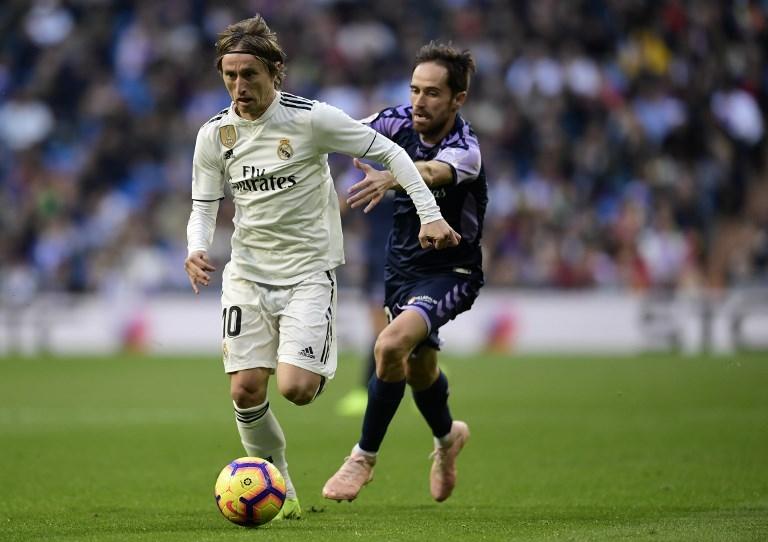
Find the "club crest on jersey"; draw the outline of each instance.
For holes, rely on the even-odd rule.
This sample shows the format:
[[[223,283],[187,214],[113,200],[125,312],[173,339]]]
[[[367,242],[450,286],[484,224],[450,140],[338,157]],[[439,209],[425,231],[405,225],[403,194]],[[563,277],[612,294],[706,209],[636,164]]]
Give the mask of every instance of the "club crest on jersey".
[[[284,160],[288,160],[293,156],[294,152],[293,148],[290,144],[289,139],[285,138],[280,140],[277,149],[277,154],[280,159]]]
[[[226,147],[230,149],[234,147],[237,139],[237,133],[236,129],[234,125],[226,125],[219,128],[219,134],[221,143]]]

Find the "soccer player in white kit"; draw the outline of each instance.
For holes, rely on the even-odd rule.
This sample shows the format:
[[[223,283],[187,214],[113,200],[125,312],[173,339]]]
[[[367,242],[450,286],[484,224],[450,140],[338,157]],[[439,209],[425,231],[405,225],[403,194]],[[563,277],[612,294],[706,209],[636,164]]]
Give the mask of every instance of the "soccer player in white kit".
[[[226,27],[216,42],[217,66],[233,103],[209,120],[198,132],[193,161],[192,210],[187,229],[188,255],[184,265],[194,292],[210,282],[210,273],[216,270],[206,254],[213,237],[219,200],[223,199],[225,183],[230,187],[236,208],[231,259],[223,271],[222,305],[224,370],[230,375],[230,388],[238,430],[247,454],[268,459],[280,470],[287,484],[287,499],[279,518],[298,519],[302,512],[287,467],[284,433],[269,406],[267,387],[269,376],[276,373],[278,392],[298,406],[312,402],[335,372],[337,361],[335,329],[336,297],[335,268],[344,262],[342,231],[338,203],[326,156],[332,151],[385,164],[414,201],[422,224],[418,239],[423,247],[445,248],[458,245],[460,236],[442,219],[438,205],[406,152],[393,142],[331,106],[279,91],[284,74],[285,53],[262,17],[258,15]]]

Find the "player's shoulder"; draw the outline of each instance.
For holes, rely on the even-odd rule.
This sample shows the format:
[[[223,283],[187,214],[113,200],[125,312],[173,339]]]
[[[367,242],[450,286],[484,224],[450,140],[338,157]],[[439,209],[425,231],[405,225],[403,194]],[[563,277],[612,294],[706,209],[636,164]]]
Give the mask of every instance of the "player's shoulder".
[[[283,91],[281,91],[279,97],[279,102],[283,109],[295,112],[307,111],[311,111],[316,107],[319,102],[300,96]]]
[[[459,115],[457,115],[456,121],[452,129],[446,136],[441,147],[453,147],[465,149],[479,146],[477,138],[469,122]]]
[[[277,109],[273,117],[273,122],[283,127],[290,125],[296,127],[302,127],[307,125],[312,122],[312,118],[316,116],[322,109],[323,104],[321,102],[283,91],[279,91],[278,104]]]
[[[218,129],[224,124],[226,124],[230,108],[228,107],[221,110],[205,122],[200,128],[198,132],[198,137],[211,137],[216,134]]]
[[[377,113],[361,121],[367,124],[377,131],[389,137],[393,137],[404,129],[412,127],[412,107],[409,105],[401,105],[390,107],[383,109]]]
[[[385,119],[396,119],[410,122],[412,118],[412,105],[399,105],[397,106],[389,107],[381,110],[378,114],[376,118]]]
[[[228,107],[221,110],[203,124],[203,127],[216,124],[219,124],[221,120],[225,118],[228,114],[230,108]]]
[[[317,110],[321,103],[316,100],[311,100],[283,90],[284,91],[280,91],[280,110],[283,116],[287,115],[289,117],[301,117],[310,115]]]

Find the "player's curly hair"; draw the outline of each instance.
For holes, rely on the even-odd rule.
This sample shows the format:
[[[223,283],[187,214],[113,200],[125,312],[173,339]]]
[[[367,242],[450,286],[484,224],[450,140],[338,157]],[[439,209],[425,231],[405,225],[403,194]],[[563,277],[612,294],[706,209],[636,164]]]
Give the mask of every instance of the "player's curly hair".
[[[468,91],[471,75],[476,72],[475,62],[473,57],[469,50],[457,50],[451,43],[445,44],[433,40],[421,47],[416,56],[415,63],[415,67],[426,62],[434,62],[446,68],[448,72],[448,85],[454,95],[460,92]]]
[[[278,42],[276,33],[271,30],[262,16],[258,14],[253,17],[229,25],[219,34],[215,45],[216,49],[216,68],[221,74],[222,68],[222,57],[229,53],[244,53],[251,54],[261,60],[267,68],[271,76],[275,77],[275,87],[279,90],[286,73],[285,67],[286,55]]]

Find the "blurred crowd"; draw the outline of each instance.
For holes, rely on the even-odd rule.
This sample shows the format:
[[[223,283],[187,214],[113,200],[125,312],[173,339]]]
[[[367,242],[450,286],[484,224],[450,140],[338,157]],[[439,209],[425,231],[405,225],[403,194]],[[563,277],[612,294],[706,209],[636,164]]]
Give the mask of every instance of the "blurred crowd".
[[[529,288],[698,289],[768,281],[768,144],[768,1],[508,0],[227,0],[5,0],[0,8],[0,285],[6,297],[41,291],[93,292],[135,287],[146,291],[189,288],[182,264],[186,253],[185,225],[189,215],[192,152],[197,128],[230,102],[214,67],[213,46],[218,30],[258,11],[265,16],[288,54],[287,91],[335,104],[357,119],[406,100],[413,55],[427,40],[438,39],[472,50],[479,67],[463,112],[479,136],[491,192],[484,241],[488,284]],[[347,285],[358,284],[364,268],[365,218],[354,210],[344,215],[348,264],[339,275]],[[222,204],[214,256],[221,269],[229,254],[232,203]],[[354,176],[348,157],[332,157],[332,166],[340,180]]]

